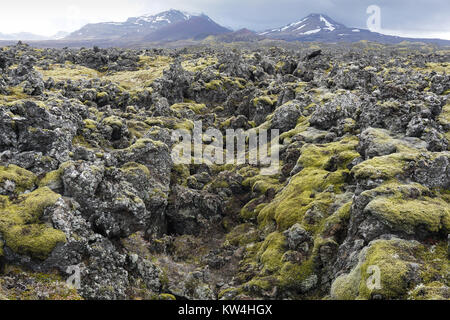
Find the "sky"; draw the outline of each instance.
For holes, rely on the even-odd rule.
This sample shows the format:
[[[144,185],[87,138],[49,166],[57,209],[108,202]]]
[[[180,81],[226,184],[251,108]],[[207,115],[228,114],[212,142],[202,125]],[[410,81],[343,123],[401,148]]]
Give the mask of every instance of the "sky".
[[[50,36],[60,31],[73,32],[88,23],[112,21],[123,22],[129,17],[139,16],[145,14],[155,14],[172,8],[197,13],[204,13],[220,24],[235,30],[245,27],[256,31],[260,31],[285,25],[297,21],[311,13],[322,13],[349,27],[366,28],[369,15],[365,12],[370,5],[378,5],[381,10],[381,32],[387,34],[412,37],[437,38],[450,39],[450,0],[444,0],[258,0],[72,0],[43,0],[37,1],[23,0],[5,1],[1,4],[0,17],[0,33],[30,32],[41,35]]]

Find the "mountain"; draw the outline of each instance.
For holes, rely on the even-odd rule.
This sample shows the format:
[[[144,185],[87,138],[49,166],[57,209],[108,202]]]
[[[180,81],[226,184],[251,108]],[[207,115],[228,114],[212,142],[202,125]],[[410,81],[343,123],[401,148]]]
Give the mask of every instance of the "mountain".
[[[6,34],[0,33],[0,40],[20,40],[25,41],[23,40],[32,41],[47,40],[50,38],[48,37],[34,34],[26,32],[19,32],[21,33]]]
[[[194,16],[187,20],[177,23],[173,23],[148,34],[141,39],[145,41],[154,42],[163,41],[167,42],[188,39],[200,40],[212,35],[217,35],[231,32],[232,31],[219,25],[205,15]]]
[[[64,31],[60,31],[58,32],[51,37],[51,38],[55,40],[59,40],[64,38],[68,36],[71,33]]]
[[[325,15],[321,14],[312,14],[299,21],[286,25],[282,27],[269,30],[259,34],[259,35],[271,38],[287,39],[294,38],[299,38],[320,33],[329,33],[342,31],[347,28],[343,25],[334,21],[334,20]]]
[[[394,36],[385,35],[360,28],[349,28],[342,24],[335,21],[331,18],[324,14],[320,14],[314,13],[296,22],[286,25],[282,27],[264,31],[258,35],[268,38],[289,41],[306,41],[329,42],[357,42],[363,40],[378,42],[388,44],[393,44],[405,41],[421,42],[443,44],[448,45],[450,41],[437,39],[427,39],[405,38]]]
[[[265,39],[264,36],[259,35],[256,33],[252,31],[245,28],[234,32],[225,33],[217,36],[215,38],[216,41],[224,42],[228,43],[237,42],[250,42],[259,41]]]
[[[104,39],[156,41],[175,41],[183,39],[193,39],[203,38],[209,35],[215,35],[231,31],[220,26],[207,16],[203,14],[197,15],[172,9],[155,15],[147,15],[130,18],[124,22],[112,22],[89,24],[74,32],[65,38],[65,40],[87,40]]]

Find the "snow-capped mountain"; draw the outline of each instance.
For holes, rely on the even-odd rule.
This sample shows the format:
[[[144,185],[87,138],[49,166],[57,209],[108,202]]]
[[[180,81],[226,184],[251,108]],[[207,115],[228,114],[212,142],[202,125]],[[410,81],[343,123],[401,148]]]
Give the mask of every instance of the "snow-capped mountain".
[[[298,21],[279,28],[268,30],[259,34],[259,35],[267,37],[281,38],[290,37],[298,37],[307,36],[319,33],[328,33],[343,30],[347,28],[343,25],[336,22],[329,17],[323,14],[312,14]]]
[[[258,35],[266,38],[289,41],[306,41],[329,42],[357,42],[363,40],[391,44],[399,43],[403,41],[419,41],[429,43],[447,44],[448,46],[449,41],[434,39],[416,39],[385,35],[364,29],[356,28],[349,28],[342,24],[337,22],[325,14],[310,14],[310,15],[296,22],[286,25],[282,27],[269,30],[260,33]]]
[[[221,26],[205,15],[198,16],[193,16],[187,20],[176,23],[171,23],[150,33],[139,39],[143,41],[154,42],[166,42],[190,39],[195,40],[200,40],[212,35],[219,35],[232,32],[230,30]]]
[[[165,36],[157,35],[160,31],[166,34],[171,32],[164,28],[175,29],[184,34],[182,38],[191,36],[191,34],[187,34],[185,28],[190,29],[195,29],[191,24],[199,25],[199,20],[203,21],[202,32],[207,35],[228,32],[230,30],[221,27],[204,14],[194,14],[172,9],[155,15],[145,15],[138,17],[133,17],[124,22],[112,22],[89,24],[78,30],[72,33],[64,39],[71,40],[119,39],[123,38],[132,39],[154,39],[160,41],[165,40]],[[180,38],[180,36],[176,37],[171,34],[167,40],[173,40],[173,38]],[[184,28],[175,28],[174,26],[183,24]]]

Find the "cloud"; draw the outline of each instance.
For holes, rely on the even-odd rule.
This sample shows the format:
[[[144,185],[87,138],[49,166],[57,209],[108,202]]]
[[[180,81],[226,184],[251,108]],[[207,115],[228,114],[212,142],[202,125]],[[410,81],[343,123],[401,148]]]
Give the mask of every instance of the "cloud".
[[[313,1],[307,0],[154,0],[86,0],[68,1],[44,0],[31,2],[27,0],[14,0],[3,4],[0,13],[0,32],[6,33],[26,31],[48,35],[53,34],[60,30],[73,31],[89,22],[122,21],[129,17],[149,13],[156,13],[172,8],[196,12],[204,12],[222,25],[235,29],[246,27],[257,31],[280,26],[298,20],[311,13],[323,13],[350,27],[365,28],[367,17],[366,10],[368,6],[374,4],[381,7],[381,27],[394,33],[400,34],[415,34],[424,36],[437,34],[448,35],[450,31],[450,20],[447,15],[450,10],[450,1],[446,0],[320,0]]]

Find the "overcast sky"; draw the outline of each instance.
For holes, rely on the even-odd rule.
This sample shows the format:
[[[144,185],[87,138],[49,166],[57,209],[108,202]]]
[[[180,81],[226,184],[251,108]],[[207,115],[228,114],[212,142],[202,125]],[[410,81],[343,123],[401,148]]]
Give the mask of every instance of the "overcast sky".
[[[74,31],[87,23],[110,21],[124,21],[129,17],[157,13],[171,8],[206,14],[220,24],[233,29],[237,29],[245,27],[258,31],[280,26],[297,21],[311,13],[325,13],[335,20],[351,27],[365,28],[368,16],[365,11],[369,5],[378,5],[381,9],[381,26],[385,33],[403,36],[434,37],[450,39],[450,0],[300,0],[75,0],[71,1],[51,0],[32,1],[28,0],[2,0],[0,12],[0,33],[30,32],[47,36],[52,35],[59,31]]]

